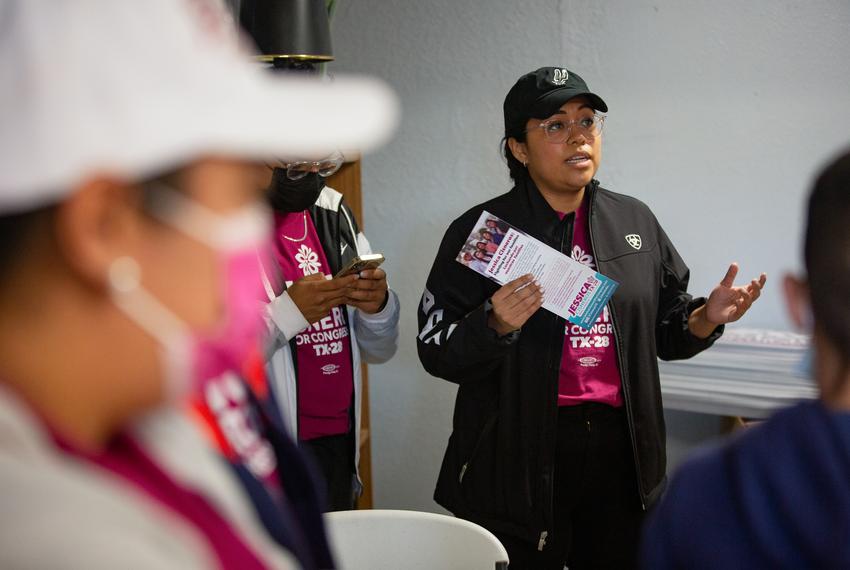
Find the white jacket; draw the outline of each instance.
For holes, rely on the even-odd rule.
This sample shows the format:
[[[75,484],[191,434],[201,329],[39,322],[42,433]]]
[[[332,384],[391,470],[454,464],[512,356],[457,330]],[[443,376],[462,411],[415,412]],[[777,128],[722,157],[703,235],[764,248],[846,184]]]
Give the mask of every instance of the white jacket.
[[[271,299],[269,307],[272,342],[267,368],[268,376],[287,430],[292,437],[298,439],[297,385],[291,349],[289,341],[310,326],[285,290],[280,296]],[[354,378],[355,436],[355,466],[359,465],[359,447],[361,424],[362,386],[361,362],[372,363],[382,363],[388,360],[396,353],[400,307],[397,295],[389,289],[388,301],[383,310],[375,314],[368,314],[352,307],[346,307],[349,317]],[[332,235],[355,236],[350,245],[343,236],[342,243],[333,244],[342,257],[372,253],[370,244],[353,220],[353,214],[342,201],[342,194],[326,186],[316,203],[316,223],[320,238],[323,234],[320,227],[328,218],[332,221],[339,219],[342,226],[339,232],[333,231]],[[327,254],[328,244],[323,243]],[[359,474],[356,482],[359,488]]]

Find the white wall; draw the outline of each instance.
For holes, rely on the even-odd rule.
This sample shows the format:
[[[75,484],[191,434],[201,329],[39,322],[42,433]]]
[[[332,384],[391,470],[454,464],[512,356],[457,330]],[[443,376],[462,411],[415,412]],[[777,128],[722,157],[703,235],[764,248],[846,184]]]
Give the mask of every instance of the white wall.
[[[847,0],[695,1],[663,0],[578,1],[444,0],[341,0],[333,24],[336,61],[329,71],[359,70],[383,77],[397,89],[404,106],[402,127],[393,143],[363,160],[365,227],[374,247],[386,253],[389,276],[403,303],[401,346],[395,360],[371,370],[374,475],[376,506],[438,510],[431,497],[451,422],[454,386],[423,373],[416,354],[416,305],[440,239],[449,222],[467,208],[510,188],[498,147],[503,131],[501,104],[508,89],[521,74],[543,65],[563,65],[580,74],[610,106],[604,139],[605,154],[598,178],[610,189],[637,196],[649,204],[692,269],[691,291],[702,294],[721,278],[729,261],[738,260],[746,277],[765,270],[771,278],[763,298],[747,317],[747,325],[786,328],[779,292],[781,272],[797,264],[803,197],[814,172],[837,148],[850,142],[850,4]],[[694,431],[716,429],[715,418],[670,413],[671,449],[677,457],[695,438]]]

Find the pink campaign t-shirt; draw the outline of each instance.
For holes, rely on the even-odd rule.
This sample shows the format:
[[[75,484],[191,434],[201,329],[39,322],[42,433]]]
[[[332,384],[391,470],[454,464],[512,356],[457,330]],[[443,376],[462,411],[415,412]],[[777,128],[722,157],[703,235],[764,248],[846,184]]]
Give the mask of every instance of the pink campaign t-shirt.
[[[565,335],[559,379],[558,406],[575,405],[592,401],[618,407],[622,405],[621,384],[612,323],[607,305],[593,327],[589,331],[567,321],[565,328]],[[596,266],[590,246],[587,197],[575,213],[571,255],[573,259],[594,269]],[[558,213],[563,220],[564,214]]]
[[[328,316],[296,335],[299,424],[299,440],[308,440],[321,437],[348,433],[350,426],[349,413],[353,392],[353,373],[350,334],[344,307],[334,307]],[[275,214],[276,240],[276,254],[287,286],[307,275],[322,273],[329,275],[331,271],[311,217],[307,212]]]

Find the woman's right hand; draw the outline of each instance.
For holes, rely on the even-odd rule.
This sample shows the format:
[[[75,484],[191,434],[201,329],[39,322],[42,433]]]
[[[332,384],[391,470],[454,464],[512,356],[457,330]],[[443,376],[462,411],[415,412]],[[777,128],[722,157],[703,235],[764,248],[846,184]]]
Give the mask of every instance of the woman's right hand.
[[[542,305],[544,292],[531,274],[526,274],[504,285],[491,297],[492,309],[488,318],[488,326],[496,331],[501,337],[513,331],[520,329],[525,323]]]
[[[327,280],[323,274],[318,273],[306,276],[295,282],[287,289],[289,296],[301,312],[307,322],[313,324],[329,315],[332,308],[345,303],[347,295],[351,292],[354,282],[360,277],[356,274]]]

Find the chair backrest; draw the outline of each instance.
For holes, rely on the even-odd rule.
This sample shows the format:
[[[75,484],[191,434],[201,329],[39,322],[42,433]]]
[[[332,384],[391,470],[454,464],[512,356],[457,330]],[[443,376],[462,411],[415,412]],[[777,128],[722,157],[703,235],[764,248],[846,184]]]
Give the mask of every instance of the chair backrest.
[[[508,556],[506,550],[494,535],[479,525],[455,517],[431,513],[400,510],[360,510],[326,513],[325,521],[337,564],[341,570],[490,570],[507,568]]]

